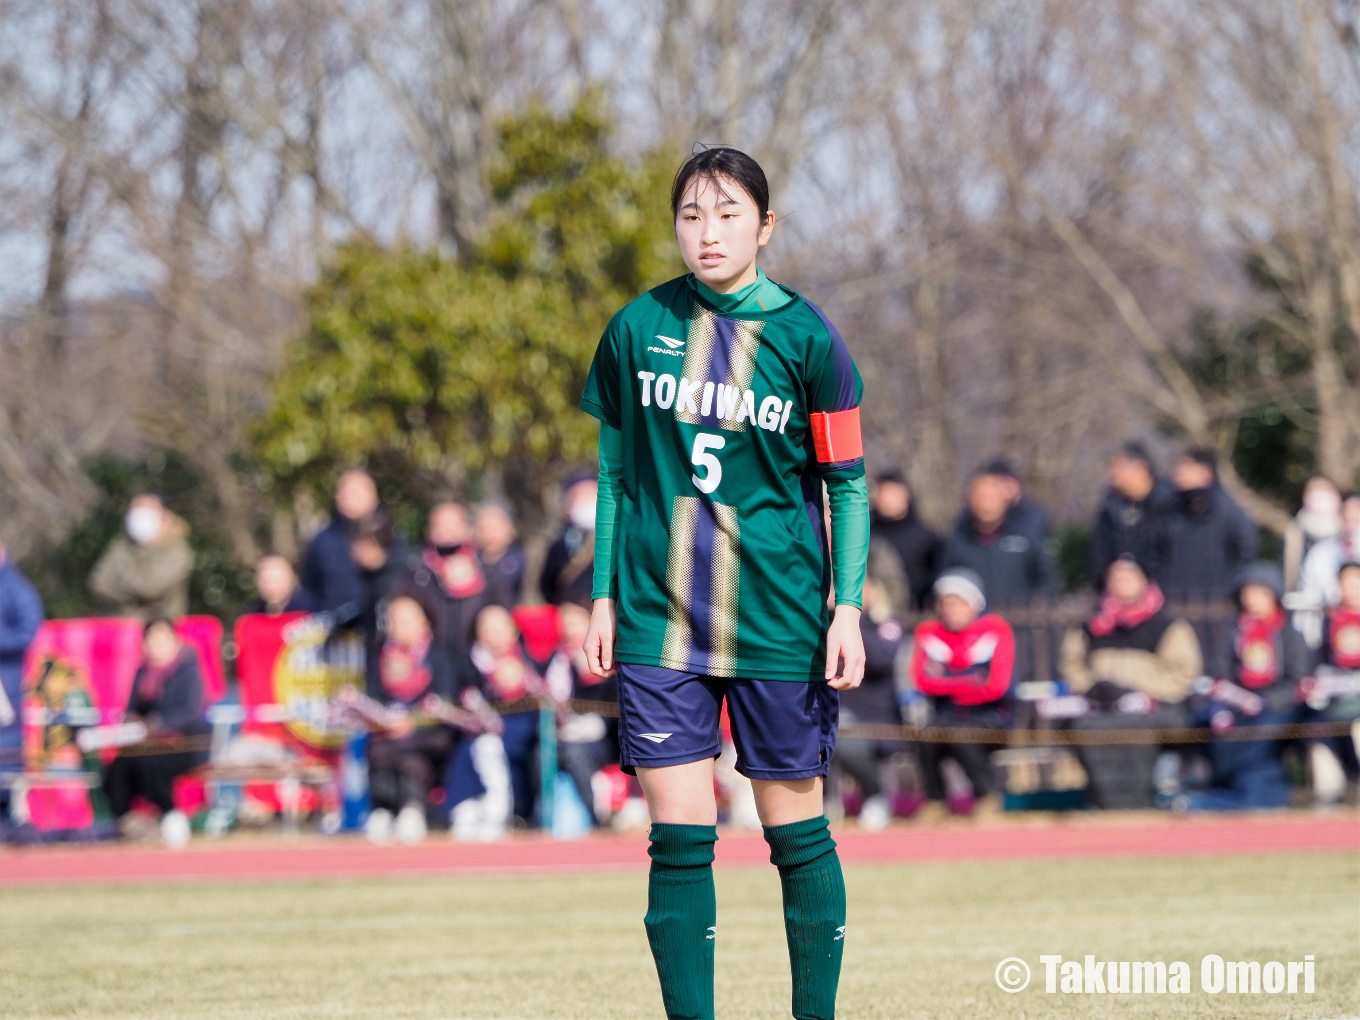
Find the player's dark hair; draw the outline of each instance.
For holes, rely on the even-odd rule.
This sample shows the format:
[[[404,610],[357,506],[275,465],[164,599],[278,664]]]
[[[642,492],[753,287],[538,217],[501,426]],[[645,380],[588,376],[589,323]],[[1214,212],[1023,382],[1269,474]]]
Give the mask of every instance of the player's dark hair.
[[[769,203],[769,187],[765,173],[753,158],[737,149],[723,146],[714,146],[693,154],[681,165],[674,178],[671,193],[672,216],[676,218],[682,200],[691,183],[697,180],[709,182],[722,193],[724,180],[733,182],[744,190],[757,207],[761,221],[765,219]]]

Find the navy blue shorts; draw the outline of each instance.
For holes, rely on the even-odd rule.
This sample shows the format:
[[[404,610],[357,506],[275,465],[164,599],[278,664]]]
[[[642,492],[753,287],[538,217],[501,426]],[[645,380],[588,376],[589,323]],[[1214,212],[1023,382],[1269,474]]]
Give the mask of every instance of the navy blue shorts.
[[[718,757],[721,751],[720,716],[724,695],[737,755],[736,771],[752,779],[795,779],[825,776],[834,749],[839,713],[839,692],[824,682],[795,682],[714,677],[655,666],[619,663],[619,735],[621,770],[632,775],[637,767],[663,767]]]

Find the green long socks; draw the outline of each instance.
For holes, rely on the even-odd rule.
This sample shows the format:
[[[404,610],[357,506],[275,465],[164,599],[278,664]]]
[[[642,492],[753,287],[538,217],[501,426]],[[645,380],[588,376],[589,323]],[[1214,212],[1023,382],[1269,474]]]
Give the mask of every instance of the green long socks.
[[[649,853],[652,859],[649,882],[648,909],[644,921],[662,989],[664,1007],[669,1020],[712,1020],[714,1015],[713,990],[716,902],[712,871],[716,826],[652,823]]]
[[[784,825],[764,828],[764,836],[771,849],[771,861],[778,869],[782,885],[786,933],[792,974],[792,1012],[796,1020],[833,1020],[842,959],[846,919],[846,893],[840,864],[825,816],[818,817]]]
[[[712,872],[716,827],[655,823],[651,827],[649,898],[645,923],[660,982],[666,1014],[670,1020],[712,1020],[716,905]],[[771,861],[778,869],[782,885],[786,933],[792,973],[792,1012],[796,1020],[829,1020],[833,1018],[844,944],[846,901],[841,869],[825,816],[763,829],[771,851]]]

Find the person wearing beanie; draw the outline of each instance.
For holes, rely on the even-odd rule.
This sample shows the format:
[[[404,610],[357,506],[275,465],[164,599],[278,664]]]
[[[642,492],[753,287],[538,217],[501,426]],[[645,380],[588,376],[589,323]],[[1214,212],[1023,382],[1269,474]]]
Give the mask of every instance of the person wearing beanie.
[[[1097,612],[1084,626],[1071,628],[1065,637],[1060,654],[1060,674],[1075,693],[1087,695],[1090,713],[1072,721],[1072,729],[1083,731],[1174,728],[1188,725],[1185,703],[1202,668],[1201,648],[1191,625],[1166,613],[1164,595],[1132,555],[1126,553],[1110,564]],[[1097,807],[1113,809],[1152,807],[1153,799],[1153,773],[1160,747],[1150,742],[1142,744],[1080,744],[1076,750],[1088,777],[1088,795]]]
[[[1014,635],[1008,622],[995,614],[985,614],[987,604],[982,579],[968,568],[950,568],[941,574],[934,584],[937,617],[916,627],[909,672],[915,688],[931,700],[931,724],[938,727],[992,729],[1008,726],[1012,720],[1009,698],[1015,652]],[[992,745],[976,742],[922,742],[919,749],[928,804],[925,815],[942,815],[946,796],[941,767],[945,758],[952,758],[962,767],[973,788],[973,799],[953,798],[948,808],[955,813],[968,813],[978,803],[986,811],[995,810],[994,781],[990,759]]]
[[[1220,737],[1236,727],[1276,725],[1296,721],[1296,685],[1310,670],[1310,654],[1302,635],[1294,628],[1281,604],[1284,588],[1283,573],[1276,564],[1256,563],[1240,572],[1233,587],[1239,615],[1229,639],[1229,678],[1218,682],[1198,707],[1198,720],[1211,726]],[[1218,740],[1209,747],[1213,772],[1212,787],[1178,797],[1175,806],[1184,810],[1237,810],[1288,807],[1289,787],[1280,756],[1279,740]]]

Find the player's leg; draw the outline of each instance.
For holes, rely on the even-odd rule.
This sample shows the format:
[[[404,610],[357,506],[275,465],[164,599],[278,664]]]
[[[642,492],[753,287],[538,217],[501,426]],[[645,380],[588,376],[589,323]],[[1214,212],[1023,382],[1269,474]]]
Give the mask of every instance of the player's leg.
[[[713,789],[713,763],[720,750],[718,727],[722,696],[722,682],[662,668],[620,664],[620,760],[624,771],[638,776],[652,814],[648,908],[644,921],[656,965],[668,1018],[713,1018],[713,970],[716,933],[716,902],[712,872],[716,834],[716,806]]]
[[[758,811],[781,881],[792,981],[792,1013],[798,1020],[829,1020],[834,1014],[845,937],[846,897],[841,867],[823,810],[823,784],[834,746],[840,694],[823,683],[797,683],[742,680],[728,684],[728,708],[738,755],[737,770],[752,779]]]

